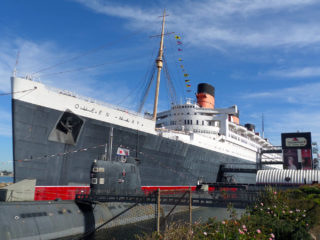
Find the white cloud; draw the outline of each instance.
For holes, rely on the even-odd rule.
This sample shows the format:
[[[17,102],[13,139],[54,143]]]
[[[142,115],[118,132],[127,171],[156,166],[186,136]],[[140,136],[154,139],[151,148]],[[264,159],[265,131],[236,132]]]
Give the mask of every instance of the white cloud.
[[[168,9],[169,17],[167,18],[168,29],[183,32],[185,41],[197,46],[208,46],[220,49],[224,49],[228,46],[263,47],[304,46],[320,42],[320,30],[318,26],[319,19],[316,17],[304,17],[303,22],[299,17],[307,8],[311,13],[318,4],[316,0],[285,0],[281,1],[275,0],[268,1],[258,0],[237,1],[233,0],[219,1],[208,0],[206,1],[192,1],[166,2],[162,4]],[[100,0],[78,0],[78,2],[99,13],[122,18],[128,19],[130,28],[137,28],[142,29],[155,30],[155,24],[159,21],[158,17],[161,7],[152,5],[144,6],[132,5]]]
[[[150,20],[154,19],[155,14],[157,14],[155,8],[152,13],[151,11],[146,12],[142,9],[137,7],[133,7],[126,5],[119,5],[121,4],[114,5],[109,3],[105,1],[94,0],[90,1],[82,0],[78,0],[77,2],[81,3],[87,7],[99,13],[106,14],[112,16],[127,18],[128,18],[141,21],[145,21],[149,22]]]
[[[319,91],[320,87],[320,83],[309,83],[311,84],[306,84],[298,86],[287,88],[268,91],[248,94],[243,95],[242,97],[246,99],[260,99],[273,100],[296,104],[300,105],[319,106],[320,102],[320,96]]]
[[[10,77],[14,68],[18,52],[19,52],[18,64],[17,68],[19,76],[24,76],[27,74],[31,74],[32,70],[38,68],[47,64],[49,65],[55,63],[61,56],[61,51],[57,50],[54,44],[48,42],[42,43],[37,43],[20,39],[11,40],[5,39],[0,40],[0,53],[1,51],[0,60],[0,91],[6,92],[10,92]]]
[[[266,73],[266,75],[277,76],[275,77],[294,78],[301,78],[316,77],[320,76],[320,67],[304,67],[302,68],[286,69],[280,70],[276,70]]]
[[[304,132],[312,132],[312,140],[318,142],[320,145],[320,134],[319,127],[320,117],[320,113],[312,110],[308,111],[301,109],[298,111],[287,111],[283,112],[275,111],[270,111],[266,113],[266,116],[269,116],[266,122],[266,126],[267,126],[265,130],[266,136],[270,138],[273,144],[280,145],[281,137],[280,132],[298,132],[296,131]]]

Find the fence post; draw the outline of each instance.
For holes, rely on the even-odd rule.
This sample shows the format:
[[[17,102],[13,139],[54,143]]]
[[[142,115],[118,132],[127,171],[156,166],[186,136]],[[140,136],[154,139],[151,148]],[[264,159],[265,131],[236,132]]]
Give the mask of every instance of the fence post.
[[[190,186],[189,189],[189,226],[191,232],[192,226],[192,190]]]
[[[157,232],[159,235],[160,231],[160,196],[161,198],[160,193],[160,188],[158,188],[157,197]]]

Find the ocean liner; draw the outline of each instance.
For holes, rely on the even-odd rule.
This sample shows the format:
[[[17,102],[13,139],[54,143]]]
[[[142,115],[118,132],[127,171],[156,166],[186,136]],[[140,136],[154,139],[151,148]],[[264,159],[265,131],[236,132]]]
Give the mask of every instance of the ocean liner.
[[[128,185],[143,189],[162,188],[177,188],[194,186],[200,179],[207,182],[216,182],[220,166],[227,164],[253,166],[257,161],[259,149],[273,146],[268,141],[255,132],[254,125],[250,124],[243,126],[239,124],[239,112],[237,106],[220,109],[215,109],[215,90],[213,86],[207,83],[199,84],[195,102],[189,99],[183,104],[173,104],[169,110],[157,113],[158,92],[156,93],[153,117],[149,115],[143,115],[88,98],[82,97],[68,91],[51,88],[29,77],[18,77],[14,75],[11,79],[12,85],[13,143],[15,182],[25,179],[36,179],[36,200],[45,200],[57,198],[68,199],[73,198],[78,191],[89,191],[90,180],[95,184],[101,184],[125,190]],[[106,161],[110,162],[108,170],[96,168],[96,172],[103,171],[107,173],[105,178],[89,180],[92,163],[100,156]],[[239,183],[255,183],[255,174],[235,173],[229,176],[225,176],[224,181],[235,181]],[[160,48],[156,62],[158,70],[157,85],[158,91],[162,64],[164,25],[163,20]]]

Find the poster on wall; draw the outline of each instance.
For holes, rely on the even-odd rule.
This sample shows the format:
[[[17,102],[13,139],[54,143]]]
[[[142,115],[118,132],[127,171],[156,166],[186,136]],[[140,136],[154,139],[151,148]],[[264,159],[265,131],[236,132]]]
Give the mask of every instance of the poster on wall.
[[[298,157],[297,150],[298,149],[284,149],[283,152],[283,159],[284,163],[283,168],[286,169],[296,170],[299,169]]]
[[[295,133],[282,133],[281,135],[283,154],[283,169],[312,169],[312,155],[311,148],[312,144],[311,139],[311,132],[297,132]]]

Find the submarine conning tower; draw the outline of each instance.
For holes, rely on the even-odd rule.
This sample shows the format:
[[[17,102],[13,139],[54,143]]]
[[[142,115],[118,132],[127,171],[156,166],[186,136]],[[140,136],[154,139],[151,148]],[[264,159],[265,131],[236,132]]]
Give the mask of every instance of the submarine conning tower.
[[[215,89],[212,85],[205,83],[201,83],[198,85],[196,97],[197,97],[197,102],[200,107],[205,108],[209,108],[214,109],[215,99]]]

